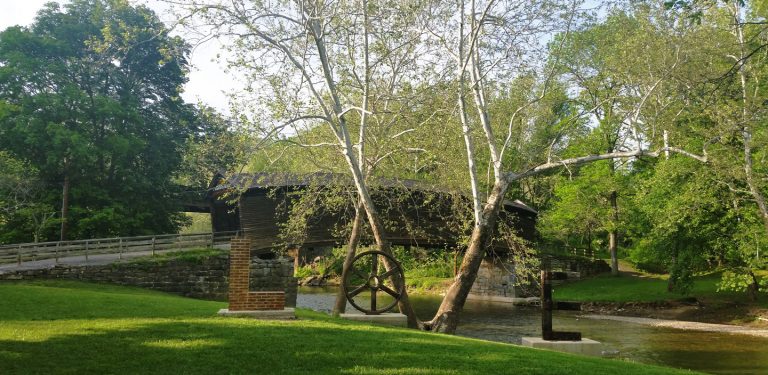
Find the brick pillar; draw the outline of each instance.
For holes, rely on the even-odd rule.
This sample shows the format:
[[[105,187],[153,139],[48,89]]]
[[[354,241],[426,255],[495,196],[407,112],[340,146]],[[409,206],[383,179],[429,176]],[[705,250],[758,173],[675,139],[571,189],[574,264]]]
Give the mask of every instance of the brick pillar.
[[[229,311],[236,311],[265,310],[283,310],[285,306],[285,291],[249,292],[250,253],[251,241],[245,238],[234,238],[231,240],[230,257],[229,284]]]
[[[234,238],[231,240],[230,257],[229,282],[229,307],[231,311],[245,310],[248,298],[249,286],[250,252],[250,240],[243,238]]]

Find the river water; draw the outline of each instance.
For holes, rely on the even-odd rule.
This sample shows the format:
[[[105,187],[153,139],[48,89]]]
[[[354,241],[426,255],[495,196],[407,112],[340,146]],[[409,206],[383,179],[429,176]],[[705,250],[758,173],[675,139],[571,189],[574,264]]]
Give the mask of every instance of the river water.
[[[580,331],[583,337],[593,339],[602,343],[604,356],[608,358],[674,367],[719,374],[768,374],[768,339],[742,335],[661,328],[625,322],[597,320],[580,318],[578,312],[554,312],[553,326],[556,331]],[[468,301],[456,335],[515,344],[519,344],[524,336],[541,337],[539,308],[514,306],[510,304]],[[301,287],[296,306],[330,313],[335,296],[336,288]],[[410,297],[417,314],[421,319],[431,318],[437,309],[441,300],[441,296],[417,295]],[[348,305],[348,311],[355,310]]]

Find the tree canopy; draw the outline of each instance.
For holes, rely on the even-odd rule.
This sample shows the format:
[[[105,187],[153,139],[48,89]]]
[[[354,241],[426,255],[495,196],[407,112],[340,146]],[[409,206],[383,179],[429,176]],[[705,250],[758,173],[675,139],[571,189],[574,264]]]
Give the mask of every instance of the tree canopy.
[[[11,27],[0,33],[0,147],[36,169],[44,191],[40,201],[60,212],[61,234],[49,227],[41,238],[74,238],[172,232],[180,223],[178,189],[173,179],[178,172],[187,136],[196,131],[195,112],[178,97],[186,80],[188,46],[179,38],[170,36],[167,28],[150,9],[121,0],[76,0],[62,7],[51,2],[41,10],[30,27]],[[30,236],[19,234],[14,241],[30,240]]]

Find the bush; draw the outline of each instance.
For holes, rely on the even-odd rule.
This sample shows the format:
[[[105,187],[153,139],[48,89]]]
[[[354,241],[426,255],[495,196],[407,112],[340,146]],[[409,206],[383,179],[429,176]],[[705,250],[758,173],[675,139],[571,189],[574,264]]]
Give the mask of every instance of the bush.
[[[301,266],[294,270],[294,277],[298,278],[299,279],[303,279],[308,277],[313,276],[313,272],[312,268],[308,265],[304,266]]]

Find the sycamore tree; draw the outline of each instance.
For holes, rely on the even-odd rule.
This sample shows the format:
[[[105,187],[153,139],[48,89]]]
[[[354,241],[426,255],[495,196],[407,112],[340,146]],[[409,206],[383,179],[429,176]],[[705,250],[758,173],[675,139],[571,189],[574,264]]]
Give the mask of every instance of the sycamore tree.
[[[375,139],[392,138],[409,133],[408,129],[394,133],[391,112],[397,111],[398,103],[409,99],[397,96],[404,86],[420,77],[431,76],[433,67],[416,57],[426,56],[418,43],[421,31],[413,27],[415,15],[420,14],[420,5],[400,2],[341,2],[283,1],[264,3],[238,0],[226,3],[210,1],[191,1],[174,3],[181,14],[181,21],[196,31],[224,39],[234,56],[230,63],[245,75],[251,92],[255,93],[262,111],[266,108],[269,114],[261,128],[263,139],[274,139],[303,128],[321,126],[326,135],[325,141],[301,145],[305,147],[331,147],[341,156],[356,189],[359,202],[359,213],[365,217],[377,245],[381,251],[390,252],[387,230],[372,197],[367,175],[384,155],[370,157],[369,146]],[[408,316],[409,326],[418,327],[418,321],[405,294],[400,302],[400,310]],[[251,115],[260,111],[249,110]],[[384,264],[390,270],[392,265]]]
[[[763,224],[762,238],[768,237],[768,202],[766,198],[768,187],[766,180],[768,169],[763,161],[768,154],[768,129],[765,125],[768,118],[764,106],[767,96],[765,82],[768,65],[764,56],[749,56],[765,46],[768,36],[760,9],[744,9],[740,0],[724,5],[728,16],[729,29],[735,47],[727,57],[733,60],[738,92],[726,107],[734,110],[731,114],[717,117],[722,125],[735,130],[736,139],[740,141],[740,150],[741,162],[737,164],[740,168],[731,170],[736,180],[745,186]],[[752,241],[748,236],[743,240],[739,258],[734,264],[740,272],[726,275],[725,284],[736,289],[745,286],[754,300],[757,298],[757,292],[765,286],[766,281],[758,279],[755,270],[765,266],[765,261],[753,250],[765,246],[765,242]],[[746,13],[758,19],[755,26]]]
[[[648,85],[640,85],[627,110],[629,123],[634,135],[634,146],[626,150],[609,150],[595,154],[562,158],[548,150],[540,159],[521,169],[511,169],[504,156],[514,152],[512,145],[514,120],[524,109],[539,102],[550,82],[552,72],[546,64],[538,65],[534,56],[545,56],[538,42],[546,35],[556,32],[567,32],[578,14],[575,2],[485,2],[457,2],[455,8],[442,8],[454,23],[442,23],[430,33],[436,36],[436,42],[444,46],[454,59],[455,81],[458,87],[457,104],[466,149],[467,163],[474,200],[475,223],[471,238],[460,269],[436,315],[429,324],[434,328],[454,333],[458,321],[458,315],[463,307],[490,239],[499,210],[510,185],[520,180],[566,167],[599,161],[646,157],[658,157],[662,151],[681,153],[703,161],[707,158],[667,145],[650,150],[639,129],[643,124],[639,117],[664,76],[657,77]],[[491,93],[487,89],[490,82],[508,74],[527,70],[539,71],[542,78],[541,91],[532,92],[528,102],[520,107],[507,118],[494,118],[488,108]],[[476,147],[478,143],[488,150],[493,170],[493,186],[489,195],[485,198],[479,191]],[[482,138],[473,137],[473,129],[482,129]],[[676,60],[673,56],[666,69],[676,66]]]
[[[694,37],[697,54],[688,66],[692,68],[685,81],[687,89],[683,90],[686,109],[674,126],[681,129],[679,141],[698,144],[707,150],[712,183],[727,188],[727,199],[732,215],[739,225],[731,240],[737,245],[728,252],[723,287],[746,290],[754,297],[764,282],[755,271],[765,267],[765,259],[758,254],[766,245],[763,239],[768,235],[767,171],[764,163],[768,142],[765,123],[766,77],[767,67],[764,51],[768,44],[768,25],[765,21],[766,11],[765,2],[759,1],[728,0],[724,1],[672,1],[669,6],[680,14],[680,22],[686,22],[688,34]]]

